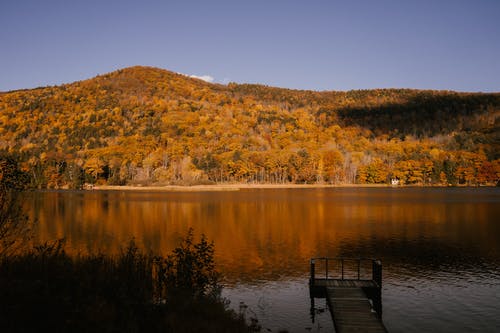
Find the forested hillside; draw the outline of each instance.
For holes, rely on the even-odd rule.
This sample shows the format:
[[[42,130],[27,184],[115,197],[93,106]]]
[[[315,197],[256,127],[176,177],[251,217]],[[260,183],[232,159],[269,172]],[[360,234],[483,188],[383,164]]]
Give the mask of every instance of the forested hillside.
[[[456,184],[496,184],[500,178],[500,93],[490,94],[392,89],[333,92],[302,91],[244,84],[216,85],[161,69],[137,66],[120,70],[88,80],[58,86],[0,93],[0,153],[16,158],[31,176],[32,187],[41,188],[79,188],[85,183],[110,184],[192,184],[233,182],[350,184],[355,183],[387,183],[394,178],[405,184],[441,185]]]

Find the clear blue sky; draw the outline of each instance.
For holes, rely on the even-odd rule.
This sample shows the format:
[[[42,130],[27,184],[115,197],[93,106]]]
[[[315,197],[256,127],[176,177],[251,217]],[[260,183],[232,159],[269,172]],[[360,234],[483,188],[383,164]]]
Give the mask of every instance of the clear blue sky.
[[[261,0],[203,1],[181,0],[177,1],[35,0],[0,0],[0,91],[73,82],[133,65],[148,65],[192,75],[209,75],[219,82],[259,83],[289,88],[323,90],[343,90],[393,87],[466,91],[500,91],[500,0],[369,0],[363,1],[307,0],[299,1]]]

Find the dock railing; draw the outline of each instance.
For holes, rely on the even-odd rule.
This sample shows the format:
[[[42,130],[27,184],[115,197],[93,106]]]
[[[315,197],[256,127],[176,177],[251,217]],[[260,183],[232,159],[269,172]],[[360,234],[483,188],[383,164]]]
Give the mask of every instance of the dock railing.
[[[333,258],[327,257],[318,257],[310,259],[310,285],[314,286],[316,280],[320,279],[329,280],[327,279],[346,280],[371,280],[377,283],[378,287],[381,288],[382,284],[382,265],[380,261],[372,258],[357,258],[337,257]]]

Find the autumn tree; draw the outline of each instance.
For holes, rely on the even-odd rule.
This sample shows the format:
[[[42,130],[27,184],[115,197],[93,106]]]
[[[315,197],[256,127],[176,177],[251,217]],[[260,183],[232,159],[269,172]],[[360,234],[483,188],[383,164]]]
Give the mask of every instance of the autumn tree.
[[[341,182],[344,178],[344,172],[343,168],[344,164],[344,158],[342,154],[339,150],[335,149],[331,149],[323,153],[323,168],[325,176],[325,180],[331,183],[337,183]]]
[[[17,162],[13,158],[6,156],[0,156],[0,257],[16,251],[23,242],[28,236],[29,226],[27,217],[24,213],[21,205],[22,191],[26,188],[28,181],[27,175],[19,169]]]

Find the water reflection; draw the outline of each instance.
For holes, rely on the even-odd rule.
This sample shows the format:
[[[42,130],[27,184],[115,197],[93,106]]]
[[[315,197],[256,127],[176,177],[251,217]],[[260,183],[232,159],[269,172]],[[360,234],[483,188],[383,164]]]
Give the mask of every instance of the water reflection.
[[[256,190],[235,192],[185,193],[100,192],[51,192],[35,193],[32,198],[31,215],[39,221],[36,237],[39,241],[64,238],[73,250],[83,252],[93,250],[115,253],[132,237],[145,248],[164,253],[168,253],[191,226],[198,233],[203,233],[215,242],[217,258],[230,279],[264,279],[304,275],[307,271],[307,259],[316,256],[363,256],[384,258],[384,261],[406,262],[410,265],[422,264],[432,270],[433,263],[455,267],[480,258],[500,258],[499,226],[491,217],[500,215],[500,206],[490,198],[498,198],[498,191],[483,190],[473,194],[473,203],[468,197],[468,193],[458,193],[454,190],[432,189],[305,189],[301,190]]]
[[[275,329],[286,328],[286,324],[305,329],[309,314],[307,283],[309,258],[319,256],[378,257],[384,263],[384,321],[390,331],[431,331],[441,324],[451,329],[476,325],[484,331],[490,331],[500,323],[494,314],[499,312],[498,295],[500,276],[500,224],[496,221],[500,213],[500,190],[495,188],[458,189],[450,188],[338,188],[340,189],[246,190],[235,192],[166,193],[124,192],[35,192],[27,204],[31,216],[38,220],[35,242],[64,238],[73,253],[99,250],[108,253],[117,253],[133,236],[139,245],[156,252],[169,253],[192,226],[198,235],[202,233],[215,242],[216,259],[226,278],[227,287],[225,292],[231,294],[236,305],[241,300],[250,304],[264,322],[267,317]],[[445,319],[435,317],[437,312],[445,314]],[[323,328],[330,324],[320,321]],[[456,300],[467,297],[467,302]],[[452,311],[461,314],[459,319]],[[277,320],[281,315],[288,319]]]

